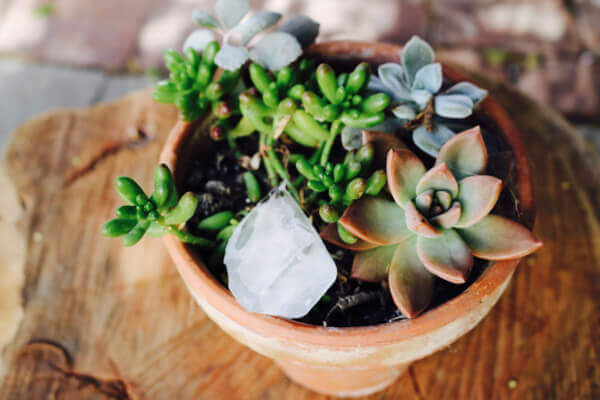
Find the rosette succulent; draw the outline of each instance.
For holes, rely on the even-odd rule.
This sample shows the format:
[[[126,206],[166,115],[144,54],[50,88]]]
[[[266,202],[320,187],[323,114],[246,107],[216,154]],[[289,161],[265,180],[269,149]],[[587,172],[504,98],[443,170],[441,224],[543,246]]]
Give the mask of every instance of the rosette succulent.
[[[397,103],[392,110],[393,115],[402,123],[413,129],[413,139],[416,145],[431,156],[435,157],[441,146],[455,134],[440,119],[433,116],[454,119],[463,119],[471,115],[475,106],[485,98],[488,92],[468,82],[460,82],[440,93],[443,82],[441,63],[435,63],[435,54],[430,45],[418,37],[414,35],[405,45],[402,52],[402,63],[385,63],[378,67],[378,77],[372,77],[368,87],[372,90],[386,93]],[[418,124],[411,123],[418,119],[420,120]]]
[[[352,277],[366,281],[379,281],[387,279],[392,296],[400,311],[408,318],[416,316],[429,305],[433,297],[435,276],[456,284],[465,283],[476,257],[487,260],[502,260],[522,257],[536,250],[541,244],[528,229],[513,220],[497,215],[489,215],[502,191],[502,181],[496,177],[480,174],[486,170],[487,152],[478,126],[458,134],[446,142],[440,150],[434,167],[427,171],[419,158],[409,150],[394,148],[387,152],[387,182],[393,201],[382,197],[365,196],[350,205],[338,222],[360,240],[352,244],[345,243],[337,234],[335,227],[327,226],[322,233],[324,239],[343,247],[357,251],[352,265]]]
[[[281,14],[269,11],[260,11],[246,18],[250,8],[249,0],[219,0],[215,7],[216,18],[210,14],[198,9],[194,10],[192,17],[197,24],[210,29],[199,29],[191,33],[184,43],[184,51],[191,47],[198,52],[202,52],[208,43],[216,40],[215,31],[223,38],[220,49],[215,58],[215,63],[223,69],[233,71],[239,69],[249,59],[256,61],[270,70],[276,71],[288,65],[297,59],[302,53],[302,47],[311,44],[318,34],[319,24],[305,16],[294,16],[280,26],[279,31],[267,33],[252,47],[248,46],[254,37],[277,23],[281,19]]]

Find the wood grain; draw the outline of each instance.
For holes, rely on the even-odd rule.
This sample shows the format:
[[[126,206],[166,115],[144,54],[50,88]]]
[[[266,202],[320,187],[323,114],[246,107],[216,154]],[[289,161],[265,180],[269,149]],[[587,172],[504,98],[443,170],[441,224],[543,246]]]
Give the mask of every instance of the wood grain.
[[[18,129],[5,160],[5,168],[19,195],[21,217],[17,226],[26,243],[22,297],[24,314],[15,336],[2,353],[10,365],[0,387],[1,399],[324,399],[290,382],[271,361],[236,343],[211,322],[193,302],[159,241],[148,238],[134,248],[122,248],[118,240],[104,239],[98,230],[119,203],[111,182],[122,173],[150,186],[152,170],[163,142],[177,115],[172,108],[153,103],[147,90],[89,110],[66,110],[38,117]],[[476,329],[443,351],[417,363],[391,387],[369,399],[600,399],[600,344],[596,335],[600,328],[600,162],[597,155],[560,116],[536,104],[509,87],[479,75],[477,79],[492,91],[513,117],[526,138],[536,175],[538,207],[537,234],[546,243],[542,250],[521,264],[504,297]]]

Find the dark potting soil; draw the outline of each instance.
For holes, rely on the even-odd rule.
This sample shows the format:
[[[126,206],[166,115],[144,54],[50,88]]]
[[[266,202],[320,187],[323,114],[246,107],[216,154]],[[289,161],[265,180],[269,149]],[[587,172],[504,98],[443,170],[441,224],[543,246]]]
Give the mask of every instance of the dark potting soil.
[[[404,319],[392,300],[386,281],[379,283],[369,283],[350,278],[353,252],[327,243],[328,248],[338,267],[338,277],[336,281],[313,309],[304,317],[297,321],[322,326],[347,327],[375,325]],[[250,205],[246,197],[246,190],[241,175],[247,170],[239,165],[235,156],[226,142],[214,142],[214,148],[206,159],[192,161],[184,181],[184,190],[196,193],[199,198],[199,205],[195,215],[187,224],[187,229],[195,234],[206,236],[206,232],[199,231],[196,227],[199,221],[219,211],[249,209]],[[465,121],[472,126],[480,124],[489,155],[488,174],[495,175],[505,180],[508,184],[493,212],[515,219],[520,215],[511,188],[512,158],[495,125],[486,115],[479,113]],[[436,278],[434,299],[428,309],[433,309],[460,294],[485,271],[490,262],[475,258],[475,263],[466,284],[458,285]],[[210,271],[223,286],[227,288],[227,273],[221,259],[216,261],[207,250],[197,249],[201,257],[205,260]],[[250,156],[258,150],[258,144],[254,134],[237,142],[239,151]],[[269,186],[266,175],[260,170],[254,172],[260,183],[265,195]],[[428,166],[432,165],[434,160],[413,146],[410,146]]]

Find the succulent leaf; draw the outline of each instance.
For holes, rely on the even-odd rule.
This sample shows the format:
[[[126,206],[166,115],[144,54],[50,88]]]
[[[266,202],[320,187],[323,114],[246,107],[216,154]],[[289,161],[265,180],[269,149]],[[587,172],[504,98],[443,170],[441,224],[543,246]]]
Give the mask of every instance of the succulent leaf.
[[[407,122],[413,120],[417,115],[417,113],[414,108],[409,105],[398,105],[392,109],[392,112],[396,118]]]
[[[480,127],[477,126],[456,135],[446,142],[441,148],[436,160],[436,164],[445,163],[457,179],[461,179],[467,176],[480,174],[485,170],[487,163],[487,150],[481,134]]]
[[[440,63],[434,63],[423,66],[421,69],[419,69],[415,76],[415,79],[412,85],[412,90],[419,89],[424,89],[433,94],[440,90],[442,83],[442,71]]]
[[[250,8],[249,0],[219,0],[215,7],[215,11],[217,16],[224,25],[229,29],[235,27],[243,18],[248,12]]]
[[[413,130],[412,135],[413,140],[416,146],[432,157],[437,157],[439,151],[444,144],[456,134],[443,124],[434,123],[432,131],[427,130],[424,126],[420,126]]]
[[[443,93],[448,94],[457,94],[464,95],[470,98],[474,105],[476,105],[486,97],[488,93],[487,90],[482,89],[473,84],[469,82],[459,82],[448,89]]]
[[[427,237],[432,238],[439,236],[440,234],[418,210],[413,202],[410,201],[405,204],[404,210],[406,218],[406,225],[410,231],[414,232],[418,235]]]
[[[207,45],[211,42],[215,41],[215,35],[211,31],[204,29],[197,29],[190,34],[186,39],[183,45],[183,49],[184,53],[189,47],[195,50],[199,53],[203,52]]]
[[[416,197],[416,190],[418,182],[426,172],[423,164],[411,151],[400,149],[401,150],[391,149],[387,155],[387,174],[389,190],[397,204],[402,207]]]
[[[462,207],[462,213],[455,226],[458,227],[468,227],[479,221],[490,213],[497,201],[502,189],[502,181],[495,177],[484,175],[478,175],[462,179],[459,183],[459,193],[457,199],[460,203]]]
[[[214,29],[218,27],[219,23],[214,17],[206,12],[199,9],[194,9],[192,12],[192,20],[197,24],[201,26]]]
[[[379,79],[371,79],[369,86],[373,89],[380,90],[382,86],[388,89],[385,91],[390,94],[394,98],[399,101],[411,101],[412,99],[410,91],[405,82],[404,77],[405,76],[404,69],[399,64],[393,63],[386,63],[378,66],[378,71]]]
[[[259,11],[242,22],[230,31],[230,33],[239,36],[242,45],[246,45],[251,39],[264,30],[276,24],[281,19],[281,14],[269,11]]]
[[[424,174],[417,184],[416,193],[419,194],[424,192],[430,189],[446,191],[450,193],[453,199],[458,193],[458,183],[451,172],[446,165],[444,162],[436,165]]]
[[[226,70],[234,71],[240,68],[248,59],[248,52],[246,48],[238,46],[231,45],[225,42],[217,54],[214,61],[217,65]]]
[[[462,119],[471,115],[474,104],[470,97],[460,94],[442,94],[435,97],[434,105],[435,113],[445,118]]]
[[[453,283],[460,284],[465,282],[473,265],[473,256],[470,249],[465,242],[456,231],[452,229],[442,230],[440,235],[435,238],[430,238],[419,236],[417,248],[419,257],[421,261],[430,272],[443,279]]]
[[[543,245],[528,229],[516,222],[501,216],[495,215],[488,215],[480,221],[466,228],[457,229],[457,231],[471,249],[472,253],[477,257],[489,260],[502,260],[523,257],[533,252]]]
[[[282,32],[288,33],[295,37],[301,45],[302,47],[306,47],[313,43],[318,35],[320,24],[309,17],[302,15],[296,15],[291,17],[282,23],[278,30]]]
[[[356,251],[361,251],[368,250],[379,246],[376,244],[372,243],[359,239],[354,243],[350,244],[342,240],[339,236],[337,227],[337,223],[330,223],[323,228],[320,233],[321,238],[328,242],[340,247]]]
[[[460,217],[461,217],[462,209],[461,203],[457,201],[452,204],[452,206],[442,213],[430,218],[430,221],[435,225],[447,229],[455,226]]]
[[[374,164],[376,168],[384,168],[386,164],[387,155],[390,149],[406,149],[406,146],[403,141],[396,136],[392,134],[384,132],[372,130],[362,130],[362,144],[372,144],[374,151]]]
[[[415,199],[415,204],[417,208],[420,212],[425,212],[432,206],[435,191],[432,189],[421,192]]]
[[[434,63],[435,55],[433,50],[429,44],[417,36],[413,36],[405,45],[402,51],[402,63],[406,76],[406,81],[410,86],[414,80],[417,73],[420,69],[429,64]]]
[[[435,192],[435,198],[444,210],[445,209],[449,208],[452,202],[452,197],[449,192],[439,190]]]
[[[380,246],[370,250],[362,251],[356,254],[353,261],[351,276],[354,278],[369,282],[378,282],[386,279],[392,259],[397,247],[396,245],[392,245],[388,246]]]
[[[417,242],[417,238],[409,238],[398,245],[391,262],[388,281],[392,297],[396,305],[404,316],[411,318],[416,316],[427,308],[431,302],[434,292],[435,277],[428,271],[425,268],[418,256],[416,246]]]
[[[349,151],[357,149],[363,144],[362,139],[363,132],[361,129],[348,126],[346,126],[342,129],[341,136],[342,147],[343,146],[345,150]]]
[[[411,233],[404,222],[405,218],[403,210],[391,201],[376,197],[364,196],[350,205],[343,214],[339,221],[347,230],[359,238],[369,242],[381,245],[387,245],[397,243],[411,235]]]
[[[273,32],[262,38],[250,51],[250,58],[272,71],[277,71],[295,61],[302,53],[302,49],[297,39],[290,34],[285,32]]]

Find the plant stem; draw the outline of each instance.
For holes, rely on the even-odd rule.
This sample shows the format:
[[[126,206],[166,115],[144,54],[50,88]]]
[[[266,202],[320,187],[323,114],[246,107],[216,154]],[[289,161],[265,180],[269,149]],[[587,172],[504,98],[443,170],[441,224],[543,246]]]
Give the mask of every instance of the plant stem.
[[[268,176],[269,182],[273,188],[278,185],[278,180],[273,166],[270,159],[263,153],[267,146],[265,142],[266,133],[260,130],[259,137],[259,150]]]
[[[272,135],[267,135],[265,141],[266,139],[266,153],[274,169],[279,176],[285,181],[288,188],[290,192],[299,203],[300,197],[298,192],[296,188],[291,181],[290,175],[278,158],[273,149],[273,139]]]
[[[183,231],[173,226],[167,226],[166,229],[181,241],[187,243],[203,247],[214,247],[215,243],[207,239],[193,235],[189,233]]]
[[[332,147],[337,136],[342,130],[342,124],[339,120],[335,120],[331,126],[329,137],[325,143],[323,149],[321,156],[320,161],[321,166],[325,166],[328,162]]]

